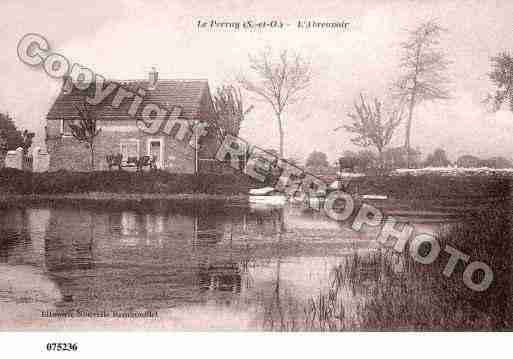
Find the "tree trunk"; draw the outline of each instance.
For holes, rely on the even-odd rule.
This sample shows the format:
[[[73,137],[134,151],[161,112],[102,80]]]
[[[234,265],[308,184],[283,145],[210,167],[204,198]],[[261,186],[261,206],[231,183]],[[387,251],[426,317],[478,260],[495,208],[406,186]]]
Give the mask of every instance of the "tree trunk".
[[[94,144],[92,143],[89,144],[90,149],[91,159],[91,171],[94,171]]]
[[[408,121],[407,122],[405,143],[406,155],[406,164],[407,168],[410,168],[410,147],[411,149],[410,138],[411,131],[413,112],[417,91],[418,80],[420,60],[421,56],[421,49],[423,44],[421,42],[417,44],[415,59],[415,69],[413,81],[413,86],[411,89],[411,93],[409,107]]]
[[[415,92],[412,92],[410,99],[408,119],[406,125],[405,143],[406,157],[406,167],[410,169],[410,148],[411,146],[410,142],[411,130],[413,113],[415,98]]]
[[[380,175],[384,173],[384,168],[383,153],[383,149],[378,148],[378,159],[379,163],[378,167],[378,171]]]
[[[281,113],[276,113],[277,117],[279,129],[280,143],[280,158],[283,159],[284,155],[284,134],[282,122],[281,117]]]

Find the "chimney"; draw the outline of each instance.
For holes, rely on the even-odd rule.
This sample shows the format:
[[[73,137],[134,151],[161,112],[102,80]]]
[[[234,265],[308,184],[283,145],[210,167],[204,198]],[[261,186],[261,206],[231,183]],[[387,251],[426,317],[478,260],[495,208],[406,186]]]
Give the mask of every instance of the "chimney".
[[[151,71],[149,73],[149,80],[148,89],[150,90],[154,90],[156,87],[158,79],[158,72],[157,72],[155,67],[152,67]]]
[[[61,89],[61,91],[65,94],[69,94],[72,92],[73,88],[73,81],[71,76],[67,75],[66,74],[63,78],[63,83]]]

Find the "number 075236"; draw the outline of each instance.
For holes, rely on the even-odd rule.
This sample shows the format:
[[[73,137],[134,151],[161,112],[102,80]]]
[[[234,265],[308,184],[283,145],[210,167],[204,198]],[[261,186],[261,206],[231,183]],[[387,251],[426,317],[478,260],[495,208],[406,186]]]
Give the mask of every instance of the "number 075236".
[[[47,343],[46,347],[47,351],[77,351],[78,347],[77,343]]]

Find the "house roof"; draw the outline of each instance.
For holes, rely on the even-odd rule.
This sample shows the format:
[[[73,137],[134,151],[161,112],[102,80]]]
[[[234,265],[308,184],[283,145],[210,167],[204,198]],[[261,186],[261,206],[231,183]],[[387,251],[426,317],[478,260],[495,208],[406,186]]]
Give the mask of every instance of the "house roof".
[[[140,118],[141,112],[145,105],[149,103],[153,103],[158,105],[171,111],[174,106],[182,106],[182,117],[185,119],[197,119],[202,114],[201,109],[203,96],[207,94],[210,95],[207,79],[193,79],[189,80],[173,79],[159,79],[154,90],[148,89],[149,80],[108,80],[103,84],[104,90],[111,83],[117,83],[129,91],[136,93],[137,90],[142,89],[145,91],[142,102],[138,109],[136,117]],[[88,96],[93,97],[95,89],[95,85],[91,85],[87,90],[81,90],[73,86],[72,91],[67,93],[63,88],[47,114],[47,119],[68,119],[78,118],[78,114],[74,106],[84,103],[85,97]],[[90,108],[99,120],[116,120],[131,119],[128,113],[129,108],[133,101],[133,97],[129,98],[123,100],[119,108],[112,107],[112,102],[118,90],[117,88],[109,94],[101,104],[94,106],[90,106]]]

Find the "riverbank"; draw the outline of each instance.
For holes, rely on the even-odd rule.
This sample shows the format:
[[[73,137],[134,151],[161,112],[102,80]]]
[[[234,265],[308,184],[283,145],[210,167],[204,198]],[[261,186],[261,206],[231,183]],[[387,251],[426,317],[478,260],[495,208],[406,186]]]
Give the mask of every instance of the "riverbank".
[[[249,177],[235,174],[224,174],[208,173],[194,174],[172,173],[157,170],[148,172],[111,171],[77,172],[62,171],[39,173],[26,172],[9,168],[0,170],[0,195],[18,195],[61,196],[72,197],[78,194],[80,198],[92,199],[96,198],[105,199],[110,193],[114,198],[150,197],[154,195],[159,198],[169,196],[175,198],[192,197],[199,197],[207,195],[222,196],[236,196],[248,194],[250,188],[254,188],[259,185]]]
[[[114,171],[76,172],[62,171],[39,173],[34,173],[11,169],[1,169],[0,174],[0,200],[22,199],[97,200],[141,200],[164,199],[176,200],[233,199],[239,200],[247,198],[250,189],[265,186],[243,174],[220,174],[212,173],[190,174],[171,173],[163,171],[141,172]],[[427,201],[435,207],[468,206],[473,207],[481,203],[500,202],[511,196],[511,178],[499,176],[452,176],[431,174],[413,175],[406,174],[391,176],[366,176],[344,180],[347,192],[355,194],[369,194],[386,196],[394,205],[407,203],[408,208],[422,209]]]
[[[87,192],[85,193],[48,194],[0,194],[0,202],[28,201],[49,200],[63,200],[108,201],[132,201],[155,200],[185,200],[189,201],[206,200],[244,201],[248,201],[248,195],[237,195],[208,194],[202,193],[165,194],[149,193],[117,193],[95,192]]]
[[[352,193],[385,195],[389,198],[399,199],[420,200],[473,200],[477,201],[486,200],[496,200],[501,201],[511,195],[511,188],[512,178],[507,176],[493,175],[486,175],[466,176],[438,174],[432,173],[414,175],[406,173],[406,174],[383,176],[368,176],[351,178],[346,181],[348,184],[348,191]]]

